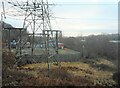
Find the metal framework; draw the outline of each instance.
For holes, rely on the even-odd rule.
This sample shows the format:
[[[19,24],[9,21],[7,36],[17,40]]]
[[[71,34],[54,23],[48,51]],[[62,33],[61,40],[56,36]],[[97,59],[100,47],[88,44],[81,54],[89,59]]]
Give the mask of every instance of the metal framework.
[[[20,3],[16,0],[13,3],[13,0],[4,0],[10,4],[19,11],[21,15],[25,17],[24,18],[23,27],[19,28],[14,28],[14,29],[19,30],[20,30],[20,33],[18,44],[19,42],[20,46],[20,47],[16,49],[16,54],[22,55],[22,49],[24,46],[24,44],[26,44],[28,36],[31,36],[32,38],[31,45],[32,43],[31,50],[31,55],[34,56],[36,46],[35,48],[35,36],[40,37],[41,41],[40,41],[38,42],[41,46],[41,42],[44,46],[44,55],[46,55],[47,56],[48,70],[50,70],[49,58],[54,57],[52,56],[57,55],[57,57],[59,53],[58,52],[58,46],[59,38],[62,32],[59,30],[52,30],[51,26],[50,17],[50,13],[49,6],[51,5],[55,5],[53,4],[49,4],[47,0],[27,0],[26,2],[22,2]],[[30,34],[26,34],[26,36],[22,36],[22,32],[21,31],[24,29],[30,30],[33,32]],[[55,52],[54,54],[52,53],[50,53],[49,44],[52,44]],[[12,30],[13,28],[3,28],[5,29],[9,29],[9,39],[10,37],[10,30]],[[9,41],[9,50],[11,50],[10,43],[10,38]],[[5,12],[4,15],[5,17]],[[17,17],[17,14],[16,15]]]

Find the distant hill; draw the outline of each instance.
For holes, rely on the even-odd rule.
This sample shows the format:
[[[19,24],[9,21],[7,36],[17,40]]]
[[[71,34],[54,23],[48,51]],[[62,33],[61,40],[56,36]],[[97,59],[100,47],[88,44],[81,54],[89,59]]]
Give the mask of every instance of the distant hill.
[[[9,38],[9,33],[8,29],[6,29],[2,30],[2,26],[5,28],[12,28],[14,27],[10,24],[3,22],[3,26],[1,21],[0,20],[0,29],[2,33],[2,40],[3,42],[7,42]],[[14,36],[15,32],[14,34],[11,30],[11,34],[10,32],[11,36]]]
[[[4,22],[4,27],[7,28],[12,28],[14,27],[10,24]],[[2,30],[2,22],[0,20],[0,30]]]
[[[9,33],[8,29],[4,29],[3,31],[2,29],[2,22],[0,20],[0,31],[1,29],[2,31],[2,41],[5,43],[7,43],[9,39]],[[10,40],[14,40],[12,39],[18,40],[20,35],[20,31],[15,29],[11,29],[10,32]],[[4,22],[3,26],[4,24],[4,28],[14,28],[12,25]],[[23,33],[22,31],[22,35],[26,34],[27,32],[25,30]]]
[[[117,43],[109,42],[112,41],[118,41],[120,38],[120,34],[119,36],[116,32],[116,34],[107,34],[95,35],[91,35],[83,37],[84,36],[76,37],[63,37],[61,40],[67,48],[80,52],[83,52],[80,54],[84,57],[88,58],[92,58],[105,57],[109,59],[117,60],[118,56],[117,58],[118,53],[117,48],[118,50]]]

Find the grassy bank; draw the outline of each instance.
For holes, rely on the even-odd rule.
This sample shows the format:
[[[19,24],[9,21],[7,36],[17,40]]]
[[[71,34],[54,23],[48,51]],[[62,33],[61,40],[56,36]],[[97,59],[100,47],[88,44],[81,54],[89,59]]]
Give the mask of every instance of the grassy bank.
[[[61,66],[60,69],[56,63],[51,63],[50,66],[51,68],[49,72],[49,77],[48,74],[47,64],[45,63],[29,64],[19,67],[13,67],[12,65],[7,67],[6,65],[5,68],[3,72],[3,85],[6,86],[72,86],[70,85],[75,86],[115,86],[116,84],[116,83],[112,78],[113,73],[116,71],[116,66],[111,62],[103,58],[98,58],[100,59],[82,59],[78,62],[61,62]],[[9,60],[13,58],[15,58],[13,57],[11,58],[9,58]],[[8,55],[7,57],[4,58],[8,58]],[[5,63],[4,64],[5,66]]]

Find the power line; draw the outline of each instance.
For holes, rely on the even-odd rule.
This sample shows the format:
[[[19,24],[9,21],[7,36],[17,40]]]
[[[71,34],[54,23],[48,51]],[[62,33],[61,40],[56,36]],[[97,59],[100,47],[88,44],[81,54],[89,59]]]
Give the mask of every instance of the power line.
[[[23,13],[24,18],[23,27],[24,28],[28,29],[28,27],[32,30],[32,34],[30,34],[30,35],[32,39],[31,43],[32,45],[31,50],[31,54],[32,58],[34,56],[35,48],[35,41],[36,31],[41,31],[40,38],[42,35],[42,37],[44,44],[44,50],[45,54],[44,55],[46,56],[48,65],[48,76],[50,75],[49,70],[50,72],[50,64],[49,60],[51,57],[49,49],[49,40],[55,40],[55,45],[54,42],[52,42],[54,46],[53,47],[55,51],[57,56],[58,56],[59,52],[58,54],[58,37],[59,33],[63,33],[59,30],[52,30],[51,25],[50,16],[49,5],[53,5],[54,4],[49,4],[47,0],[46,1],[40,0],[42,1],[32,0],[27,0],[27,2],[23,3],[25,2],[20,3],[16,0],[14,3],[13,0],[8,0],[10,1],[5,0],[14,7],[20,9],[16,9],[18,13],[19,12],[21,14]],[[23,39],[23,37],[26,38],[27,35],[23,36],[22,35],[21,29],[20,32],[20,43],[19,41],[20,47],[18,47],[17,51],[20,51],[20,56],[22,55],[22,40],[24,43],[24,44],[28,41],[23,41],[23,40],[27,40],[27,39]],[[20,15],[15,13],[14,17],[15,16],[19,16]],[[7,13],[8,15],[11,13]],[[18,59],[20,60],[22,58]],[[55,35],[52,34],[54,33]],[[56,59],[58,59],[57,57]]]
[[[93,2],[56,2],[56,5],[118,5],[118,2],[95,2],[97,3]]]
[[[85,18],[77,18],[73,17],[75,18],[69,17],[50,17],[54,19],[54,18],[57,19],[61,19],[65,20],[63,19],[68,20],[118,20],[116,19],[110,19],[112,18],[108,19],[100,18],[101,19],[94,18],[88,19],[90,18],[83,19]]]

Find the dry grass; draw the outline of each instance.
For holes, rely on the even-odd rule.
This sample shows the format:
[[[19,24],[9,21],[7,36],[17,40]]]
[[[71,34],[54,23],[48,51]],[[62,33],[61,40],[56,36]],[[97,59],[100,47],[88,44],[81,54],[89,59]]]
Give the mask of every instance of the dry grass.
[[[79,62],[61,62],[61,66],[59,69],[56,63],[51,63],[51,68],[49,72],[50,75],[48,77],[48,73],[47,64],[45,63],[30,64],[23,66],[15,68],[12,68],[12,67],[14,60],[14,54],[10,54],[4,53],[3,56],[5,58],[4,60],[5,69],[3,69],[3,85],[6,86],[107,86],[105,85],[110,86],[116,85],[116,83],[117,82],[113,81],[112,76],[115,71],[113,70],[106,71],[101,69],[99,69],[102,64],[103,66],[103,64],[108,67],[113,69],[115,66],[112,62],[103,59],[97,60],[92,59],[92,60],[87,59],[83,59]],[[11,60],[11,63],[9,62],[8,61],[6,66],[5,62],[6,62],[5,60]],[[7,58],[10,57],[11,55],[11,58]],[[97,66],[98,64],[99,66],[99,67]]]
[[[112,78],[113,72],[108,71],[104,71],[94,68],[89,64],[81,62],[63,62],[61,63],[61,67],[58,71],[58,66],[57,66],[53,64],[51,64],[51,68],[52,68],[50,72],[50,77],[54,79],[54,80],[58,78],[59,80],[66,81],[72,85],[78,85],[78,84],[83,86],[84,85],[102,85],[100,86],[105,85],[110,85],[108,86],[116,85],[115,81],[112,80]],[[33,71],[37,72],[32,75],[35,75],[37,73],[38,78],[41,73],[42,75],[47,76],[46,72],[47,74],[48,70],[47,72],[47,64],[43,63],[38,63],[40,64],[33,64],[29,65],[31,64],[22,67],[18,69],[27,69],[25,70],[29,69],[30,72],[31,70],[31,74]],[[79,80],[78,79],[80,80],[82,79],[83,81],[83,79],[89,82],[85,84],[86,83],[82,83],[81,85],[80,81],[78,81],[75,82],[75,80]],[[98,62],[103,64],[103,62],[101,62],[105,60],[100,60],[102,61]],[[109,65],[111,64],[112,67],[113,65],[114,64],[109,63]],[[104,62],[104,64],[107,64],[108,63],[106,60],[107,63]],[[79,78],[77,79],[75,78]],[[72,84],[71,82],[72,80]]]

